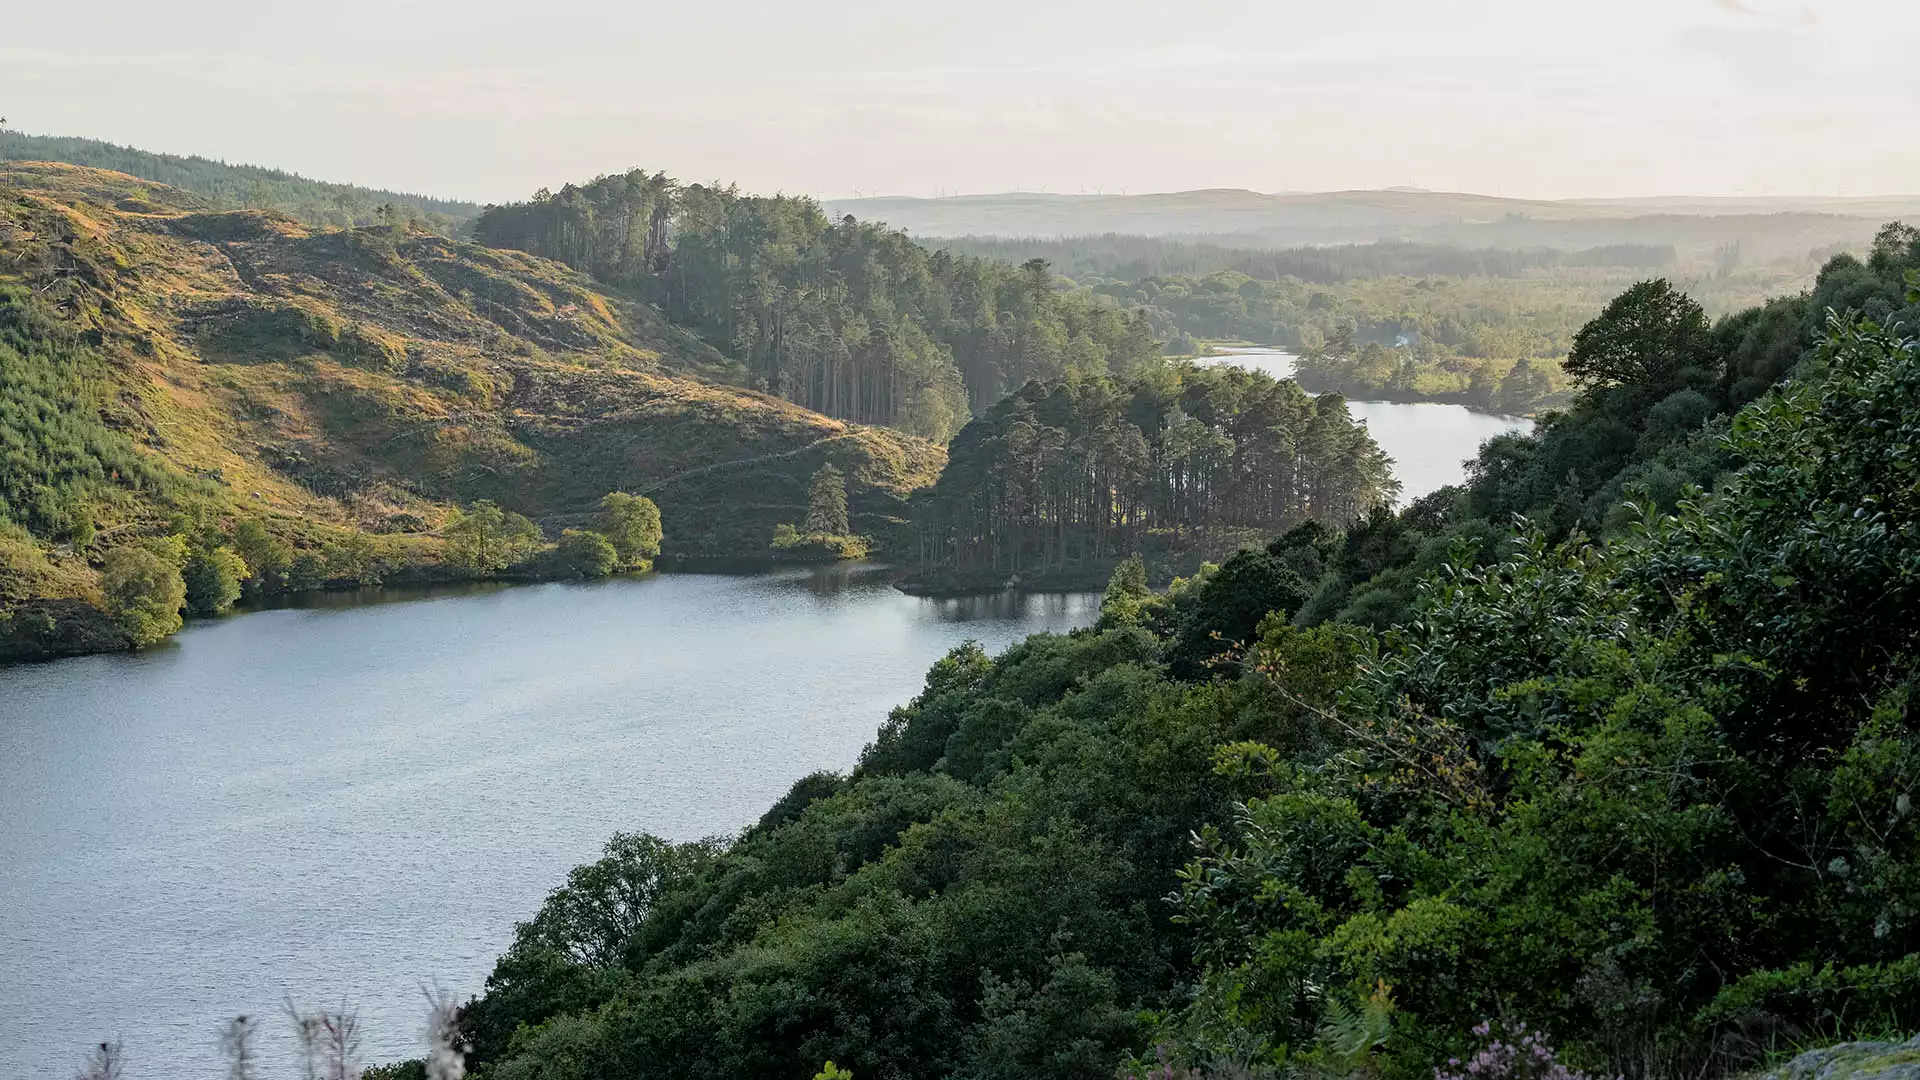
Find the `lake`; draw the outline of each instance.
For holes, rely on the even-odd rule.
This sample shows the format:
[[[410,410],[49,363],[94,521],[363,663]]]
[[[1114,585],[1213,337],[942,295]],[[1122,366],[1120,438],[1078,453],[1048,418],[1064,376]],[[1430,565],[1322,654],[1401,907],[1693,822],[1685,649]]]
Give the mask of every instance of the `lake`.
[[[1403,403],[1349,400],[1349,415],[1366,422],[1374,439],[1394,461],[1393,473],[1402,483],[1400,506],[1440,488],[1462,482],[1465,476],[1464,462],[1474,456],[1482,442],[1501,433],[1531,431],[1530,419],[1479,412],[1457,404]],[[1283,379],[1292,378],[1296,356],[1283,350],[1268,348],[1226,348],[1210,362],[1235,364],[1260,370]]]
[[[872,566],[737,576],[678,574],[584,584],[371,592],[191,625],[172,642],[142,653],[0,669],[0,1017],[0,1077],[67,1080],[92,1042],[123,1039],[133,1080],[216,1074],[218,1026],[235,1013],[268,1015],[262,1049],[284,1064],[292,1043],[278,1009],[289,994],[308,1007],[354,1006],[365,1020],[368,1061],[417,1056],[423,985],[473,995],[521,920],[614,830],[648,831],[681,841],[749,825],[801,775],[850,766],[891,707],[912,698],[932,661],[969,637],[995,652],[1031,633],[1086,625],[1097,615],[1097,597],[1010,595],[929,601],[898,594]],[[1348,402],[1394,461],[1406,501],[1463,478],[1462,464],[1487,437],[1531,425],[1453,405]],[[1294,358],[1279,349],[1242,349],[1220,359],[1289,377]]]
[[[930,663],[969,637],[995,652],[1031,633],[1090,624],[1098,597],[1009,595],[943,600],[913,599],[890,588],[871,566],[736,576],[677,574],[591,583],[467,589],[435,596],[389,592],[192,624],[172,642],[145,652],[0,669],[0,1078],[69,1078],[93,1042],[123,1039],[133,1080],[218,1075],[216,1032],[235,1013],[266,1015],[262,1047],[284,1063],[292,1048],[280,1005],[289,993],[308,1007],[356,1006],[366,1025],[366,1060],[417,1057],[424,985],[473,995],[520,920],[615,830],[649,831],[678,840],[734,831],[753,821],[805,773],[850,767],[891,707],[914,696]]]

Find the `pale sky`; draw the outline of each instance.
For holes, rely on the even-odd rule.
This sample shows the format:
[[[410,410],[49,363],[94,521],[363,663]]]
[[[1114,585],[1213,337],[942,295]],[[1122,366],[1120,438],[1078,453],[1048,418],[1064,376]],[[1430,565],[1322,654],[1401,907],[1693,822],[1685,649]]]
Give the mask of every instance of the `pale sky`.
[[[1920,191],[1920,0],[939,0],[746,0],[658,3],[651,0],[303,0],[91,0],[87,5],[9,0],[0,11],[0,112],[20,131],[76,135],[287,168],[311,176],[490,202],[638,165],[690,179],[825,196],[1012,191],[1322,190],[1406,185],[1537,198],[1671,194],[1870,194]]]

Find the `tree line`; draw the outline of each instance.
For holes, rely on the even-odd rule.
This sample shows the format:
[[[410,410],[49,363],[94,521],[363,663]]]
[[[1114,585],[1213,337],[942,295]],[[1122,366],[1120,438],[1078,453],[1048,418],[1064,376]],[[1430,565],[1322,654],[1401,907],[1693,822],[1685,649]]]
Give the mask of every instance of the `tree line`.
[[[849,218],[831,221],[811,198],[744,196],[735,187],[681,183],[661,173],[636,170],[536,194],[529,202],[485,207],[473,226],[477,241],[555,258],[646,299],[740,363],[749,383],[839,419],[888,425],[935,439],[947,439],[970,417],[1029,380],[1077,373],[1124,373],[1160,353],[1160,344],[1146,318],[1111,300],[1062,293],[1044,259],[1015,265],[925,250],[899,231]]]
[[[1336,394],[1312,399],[1294,384],[1237,367],[1167,364],[1145,369],[1130,378],[1090,377],[1031,383],[970,423],[950,445],[948,465],[935,485],[914,497],[914,514],[922,570],[959,574],[1043,574],[1110,562],[1144,545],[1203,546],[1211,538],[1276,531],[1306,520],[1339,524],[1391,501],[1398,487],[1386,457]]]
[[[328,546],[303,551],[260,518],[234,516],[212,503],[199,503],[177,514],[167,533],[113,546],[102,557],[101,586],[108,614],[133,647],[153,645],[183,628],[184,616],[211,617],[228,613],[238,601],[336,587],[377,585],[396,570],[437,579],[476,579],[500,576],[527,578],[601,578],[617,573],[650,569],[663,537],[659,507],[645,497],[615,491],[603,497],[588,529],[566,529],[551,543],[536,522],[485,499],[452,514],[441,529],[440,564],[429,571],[364,534],[350,533]]]
[[[1375,341],[1355,342],[1353,334],[1342,327],[1320,347],[1305,350],[1295,361],[1294,376],[1303,388],[1315,393],[1334,392],[1364,400],[1393,400],[1448,401],[1481,410],[1516,415],[1529,415],[1552,405],[1564,404],[1570,397],[1571,381],[1556,360],[1524,357],[1514,360],[1452,356],[1425,345],[1394,346]]]
[[[1110,234],[1056,238],[967,236],[928,241],[932,245],[957,254],[1014,262],[1043,257],[1070,278],[1133,281],[1151,277],[1203,277],[1228,270],[1259,280],[1276,281],[1291,278],[1318,285],[1394,276],[1519,277],[1538,270],[1612,268],[1645,272],[1669,268],[1678,256],[1671,245],[1616,244],[1573,250],[1538,247],[1520,249],[1480,248],[1390,240],[1375,243],[1275,248],[1254,237],[1162,237]]]

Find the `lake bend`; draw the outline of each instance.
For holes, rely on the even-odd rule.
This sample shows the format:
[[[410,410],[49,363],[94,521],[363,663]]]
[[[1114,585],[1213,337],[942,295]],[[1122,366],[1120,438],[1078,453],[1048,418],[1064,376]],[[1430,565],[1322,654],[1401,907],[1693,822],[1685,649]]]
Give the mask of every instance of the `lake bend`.
[[[891,708],[913,697],[932,661],[969,638],[995,653],[1029,634],[1091,624],[1099,598],[1085,594],[914,599],[891,588],[882,568],[861,565],[740,575],[668,574],[596,582],[317,596],[298,606],[192,624],[175,639],[145,652],[0,668],[0,1012],[10,1020],[0,1047],[0,1076],[65,1080],[93,1042],[122,1039],[132,1080],[217,1073],[219,1025],[237,1013],[264,1015],[261,1044],[272,1073],[293,1053],[283,1002],[359,1010],[368,1062],[418,1056],[423,986],[474,995],[520,920],[615,831],[649,831],[677,841],[734,832],[753,821],[804,774],[850,766]],[[1462,464],[1485,438],[1531,424],[1451,405],[1351,402],[1349,408],[1395,461],[1402,503],[1463,478]],[[1290,376],[1293,357],[1278,349],[1238,349],[1218,359]]]
[[[419,1056],[424,985],[474,995],[520,920],[615,831],[649,831],[677,841],[733,832],[754,821],[802,775],[850,767],[892,707],[913,697],[932,661],[969,638],[995,653],[1031,633],[1090,624],[1099,598],[1085,595],[1004,595],[935,600],[902,595],[872,566],[735,575],[670,574],[588,583],[484,588],[391,603],[328,596],[317,606],[255,612],[191,625],[174,640],[143,652],[0,668],[0,993],[0,1077],[67,1080],[94,1042],[123,1039],[132,1080],[219,1074],[217,1031],[234,1014],[262,1015],[266,1074],[278,1074],[293,1050],[282,1002],[358,1009],[365,1026],[365,1059],[374,1062]]]

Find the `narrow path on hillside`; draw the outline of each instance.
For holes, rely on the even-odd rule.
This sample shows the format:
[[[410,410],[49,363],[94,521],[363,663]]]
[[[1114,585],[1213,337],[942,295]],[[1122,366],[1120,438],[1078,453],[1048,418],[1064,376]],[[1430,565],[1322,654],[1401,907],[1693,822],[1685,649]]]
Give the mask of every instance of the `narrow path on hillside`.
[[[770,462],[791,459],[807,453],[834,441],[853,437],[857,432],[847,431],[825,437],[795,449],[713,463],[693,468],[641,485],[636,493],[648,494],[681,481],[705,474]]]

